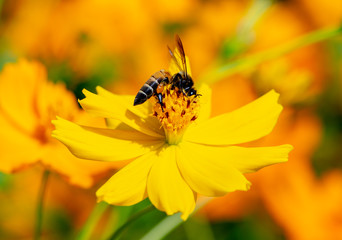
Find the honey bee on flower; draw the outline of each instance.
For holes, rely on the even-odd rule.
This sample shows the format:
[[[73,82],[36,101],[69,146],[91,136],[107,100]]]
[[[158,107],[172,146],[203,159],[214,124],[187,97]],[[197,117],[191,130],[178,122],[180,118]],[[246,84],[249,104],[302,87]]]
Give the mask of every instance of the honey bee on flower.
[[[263,167],[288,160],[288,154],[292,149],[292,145],[284,145],[269,147],[243,147],[235,145],[256,140],[270,133],[274,126],[282,109],[281,105],[277,103],[279,95],[273,90],[251,103],[234,111],[210,118],[211,107],[210,102],[211,90],[206,84],[199,87],[200,99],[193,85],[189,62],[178,41],[178,48],[172,56],[171,64],[167,76],[160,71],[160,77],[148,81],[136,96],[124,96],[116,95],[97,86],[97,95],[84,90],[86,98],[80,101],[81,106],[89,113],[107,119],[107,128],[93,128],[76,124],[61,118],[52,122],[57,126],[52,135],[65,144],[74,155],[81,158],[103,161],[111,161],[132,160],[129,164],[122,168],[96,192],[98,199],[114,205],[130,206],[148,198],[156,208],[170,215],[178,212],[182,213],[181,217],[185,220],[194,209],[198,194],[213,197],[221,196],[236,190],[248,190],[251,184],[242,174],[256,171]],[[149,92],[146,84],[152,88]],[[164,79],[168,76],[168,83]]]
[[[188,96],[199,96],[193,86],[194,84],[192,79],[187,69],[187,62],[182,42],[179,36],[176,34],[176,41],[177,45],[176,54],[180,56],[177,59],[174,54],[170,48],[168,48],[172,59],[172,63],[175,65],[179,72],[178,72],[173,75],[163,69],[153,74],[146,82],[141,88],[137,94],[134,100],[134,105],[141,104],[154,95],[157,99],[163,111],[163,98],[165,98],[164,88],[170,84],[171,86],[171,90],[177,89],[177,94],[182,94]],[[181,58],[181,62],[177,61]],[[170,94],[170,91],[167,92]]]

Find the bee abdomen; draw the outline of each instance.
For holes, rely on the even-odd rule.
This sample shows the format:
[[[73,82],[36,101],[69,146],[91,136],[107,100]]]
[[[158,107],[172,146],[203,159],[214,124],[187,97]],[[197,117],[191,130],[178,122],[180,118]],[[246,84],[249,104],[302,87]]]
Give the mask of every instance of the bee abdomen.
[[[148,98],[151,97],[155,89],[146,83],[145,83],[140,90],[141,91],[146,94]]]
[[[134,100],[134,106],[140,104],[144,103],[148,98],[147,95],[142,91],[140,89]]]
[[[159,78],[157,79],[152,75],[141,88],[136,96],[134,100],[134,105],[142,104],[143,103],[152,96],[162,79],[163,78]]]

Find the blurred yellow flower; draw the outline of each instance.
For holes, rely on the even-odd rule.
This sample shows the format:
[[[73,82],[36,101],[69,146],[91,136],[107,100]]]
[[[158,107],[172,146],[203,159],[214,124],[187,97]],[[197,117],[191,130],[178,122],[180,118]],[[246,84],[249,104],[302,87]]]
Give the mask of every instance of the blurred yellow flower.
[[[78,121],[89,124],[94,124],[98,121],[88,117],[79,109],[72,93],[68,91],[63,84],[57,84],[47,81],[46,72],[44,66],[37,62],[32,62],[22,59],[15,63],[9,63],[4,66],[3,70],[0,74],[0,123],[2,127],[0,134],[0,148],[1,156],[0,171],[7,173],[11,173],[38,162],[42,163],[44,166],[60,173],[67,178],[71,183],[84,187],[89,187],[92,185],[94,176],[110,168],[113,168],[113,164],[96,164],[78,159],[68,152],[68,150],[51,136],[51,132],[54,127],[50,121],[59,115],[73,121]]]
[[[342,3],[338,0],[324,1],[316,0],[296,0],[293,2],[295,6],[307,20],[314,23],[318,26],[335,26],[341,24],[342,18]]]
[[[290,63],[286,59],[281,59],[261,66],[258,71],[254,75],[254,84],[257,92],[262,93],[266,91],[271,88],[274,89],[281,94],[280,102],[285,105],[288,106],[304,102],[309,100],[314,95],[310,88],[312,84],[314,78],[313,73],[307,70],[291,69]]]
[[[322,91],[327,82],[328,77],[325,76],[324,57],[322,50],[319,45],[311,45],[285,55],[278,59],[264,63],[254,71],[252,77],[254,86],[259,94],[267,92],[271,89],[274,89],[281,94],[280,103],[285,106],[289,106],[299,104],[308,103]],[[297,12],[295,7],[290,4],[283,3],[272,6],[265,14],[255,26],[255,41],[251,48],[251,52],[259,52],[264,49],[279,45],[298,37],[308,32],[311,27],[308,22],[303,21],[302,15]],[[311,60],[316,58],[316,62]]]
[[[283,107],[277,103],[279,95],[275,91],[271,91],[253,102],[237,110],[209,119],[211,108],[210,100],[211,92],[207,86],[203,85],[198,92],[203,95],[199,98],[194,95],[189,97],[170,89],[170,85],[164,89],[163,111],[154,97],[151,102],[133,107],[134,96],[121,96],[113,94],[99,87],[97,95],[84,90],[85,98],[79,102],[87,112],[109,119],[107,129],[82,126],[60,118],[54,121],[56,128],[53,135],[67,146],[73,154],[81,158],[107,161],[134,160],[116,174],[96,192],[98,199],[117,205],[133,205],[148,197],[156,208],[170,215],[179,212],[183,213],[181,217],[185,220],[194,209],[198,194],[212,197],[221,196],[236,190],[248,190],[251,184],[242,173],[253,172],[263,167],[280,162],[287,161],[288,154],[292,149],[292,145],[285,145],[270,147],[248,148],[234,145],[252,141],[267,135],[274,126]],[[169,70],[172,75],[176,73],[173,64]]]
[[[301,159],[291,165],[291,167],[286,166],[283,171],[275,171],[278,173],[277,177],[282,179],[281,183],[272,184],[271,182],[265,183],[262,189],[266,208],[277,223],[280,226],[284,229],[286,235],[286,239],[295,240],[305,240],[342,239],[342,224],[341,220],[342,212],[341,202],[342,198],[342,174],[340,170],[335,170],[329,171],[319,178],[317,178],[311,166]],[[300,208],[300,214],[297,213]]]
[[[50,65],[61,64],[67,64],[75,73],[75,75],[86,76],[93,74],[97,71],[99,62],[110,59],[119,58],[123,51],[126,55],[128,50],[136,46],[136,39],[145,39],[146,35],[154,37],[158,39],[155,32],[157,23],[151,16],[155,11],[150,13],[146,8],[148,4],[138,1],[107,1],[88,0],[60,1],[50,0],[35,2],[24,0],[13,4],[16,8],[6,6],[11,4],[10,0],[4,3],[4,14],[11,16],[10,21],[3,22],[2,29],[2,36],[11,51],[18,56],[28,56],[41,59]],[[152,34],[146,34],[148,32]]]

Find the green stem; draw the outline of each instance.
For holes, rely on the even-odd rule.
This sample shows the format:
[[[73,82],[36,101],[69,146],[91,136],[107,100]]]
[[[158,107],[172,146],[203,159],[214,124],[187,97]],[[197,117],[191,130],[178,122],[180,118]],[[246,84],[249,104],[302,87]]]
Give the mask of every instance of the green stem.
[[[163,238],[167,235],[173,230],[184,222],[180,217],[181,213],[178,213],[167,217],[158,224],[140,239],[141,240],[159,240]],[[203,207],[205,204],[209,202],[212,198],[206,198],[201,200],[197,205],[193,213],[191,214],[193,214]]]
[[[96,226],[99,220],[108,207],[108,204],[104,202],[103,202],[96,204],[93,209],[93,210],[87,220],[80,232],[76,238],[78,240],[83,240],[90,239],[91,234]]]
[[[113,206],[110,212],[110,215],[105,227],[103,228],[105,229],[102,235],[101,239],[107,239],[112,235],[113,231],[116,231],[116,229],[124,224],[131,215],[134,208],[133,206],[129,207],[125,206],[115,206],[114,208]],[[113,226],[115,226],[117,227],[113,229]]]
[[[35,240],[39,240],[41,236],[42,223],[43,215],[43,210],[44,198],[49,175],[51,173],[47,170],[46,169],[43,173],[40,187],[38,195],[37,207],[36,212],[36,220],[35,227],[34,238]]]
[[[147,207],[133,215],[121,226],[107,239],[110,240],[114,240],[118,238],[121,234],[129,225],[142,216],[147,213],[155,209],[153,205],[151,205]]]
[[[203,74],[198,81],[200,83],[207,83],[211,84],[216,82],[224,78],[245,70],[255,67],[260,64],[270,60],[275,59],[290,52],[303,47],[316,43],[341,35],[342,31],[342,26],[337,28],[333,28],[318,30],[307,34],[296,39],[276,47],[272,48],[268,50],[253,54],[249,56],[238,59],[230,62],[222,66],[218,67],[214,67],[210,70]]]

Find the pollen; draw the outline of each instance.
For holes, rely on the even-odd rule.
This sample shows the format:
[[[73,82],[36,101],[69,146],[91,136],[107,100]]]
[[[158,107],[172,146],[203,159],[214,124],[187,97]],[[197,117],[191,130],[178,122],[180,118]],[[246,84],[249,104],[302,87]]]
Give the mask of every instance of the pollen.
[[[157,117],[165,131],[166,138],[167,144],[176,144],[180,142],[185,131],[188,126],[197,119],[199,111],[199,99],[196,95],[191,96],[187,96],[182,93],[182,91],[177,88],[171,90],[171,84],[163,88],[162,95],[163,96],[162,107],[156,98],[151,98],[153,102],[153,116]]]

